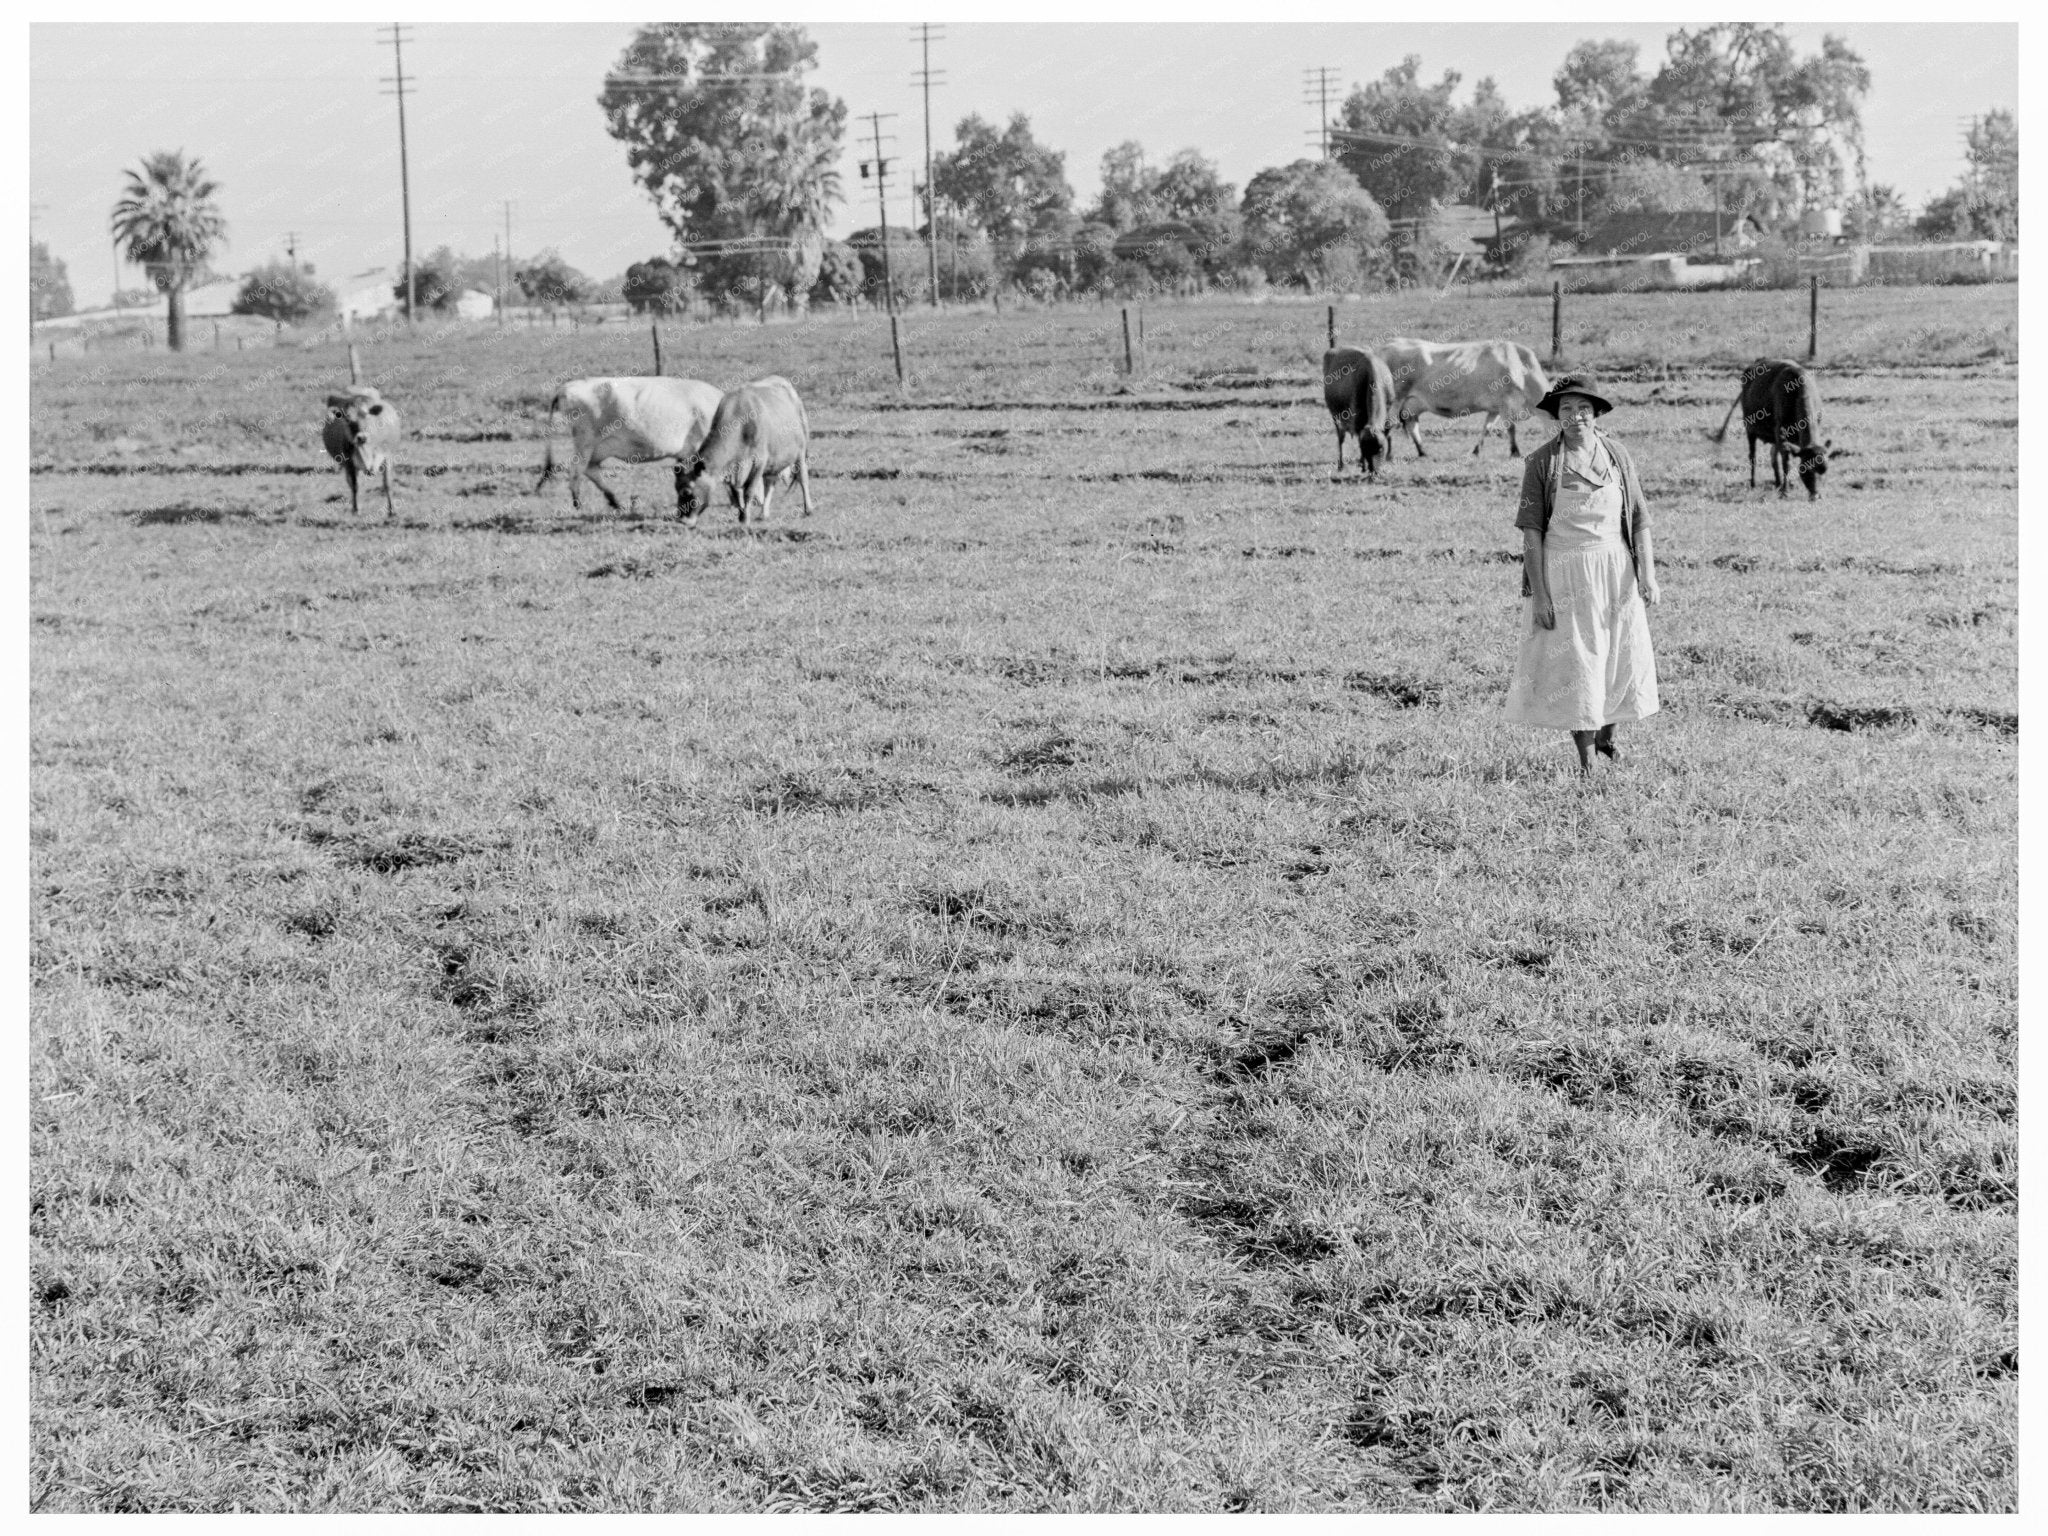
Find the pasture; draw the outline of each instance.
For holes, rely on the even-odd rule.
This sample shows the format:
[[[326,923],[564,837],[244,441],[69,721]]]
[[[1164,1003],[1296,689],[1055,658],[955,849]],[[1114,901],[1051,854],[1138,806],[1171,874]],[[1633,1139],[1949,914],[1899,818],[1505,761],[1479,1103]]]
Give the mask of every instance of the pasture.
[[[1568,299],[1566,352],[1608,379],[1652,504],[1664,602],[1652,615],[1665,711],[1622,735],[1627,761],[1578,780],[1566,739],[1500,721],[1517,617],[1516,463],[1470,419],[1426,424],[1432,457],[1340,480],[1319,382],[1321,304],[1148,307],[1146,373],[1117,379],[1117,310],[909,316],[912,388],[898,395],[875,318],[667,331],[667,370],[724,384],[781,371],[809,404],[817,517],[677,527],[667,467],[617,468],[626,513],[531,494],[548,396],[563,377],[647,370],[647,328],[439,331],[362,345],[366,372],[405,412],[396,522],[352,517],[318,431],[340,351],[66,359],[31,372],[31,1497],[42,1510],[2009,1510],[2016,1505],[2017,289],[1827,293],[1818,380],[1839,459],[1817,504],[1749,489],[1741,446],[1708,443],[1750,356],[1804,351],[1803,293]],[[1340,338],[1508,336],[1548,350],[1548,297],[1348,302]]]

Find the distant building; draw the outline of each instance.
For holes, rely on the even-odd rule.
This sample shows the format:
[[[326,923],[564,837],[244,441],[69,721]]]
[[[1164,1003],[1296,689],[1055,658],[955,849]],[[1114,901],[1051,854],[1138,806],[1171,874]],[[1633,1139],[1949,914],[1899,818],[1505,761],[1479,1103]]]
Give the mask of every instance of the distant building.
[[[396,276],[390,268],[379,268],[351,275],[345,280],[337,300],[337,312],[344,321],[370,320],[403,312],[403,301],[395,294]]]
[[[1576,254],[1553,256],[1549,266],[1566,271],[1639,267],[1654,270],[1681,287],[1728,280],[1758,260],[1749,254],[1755,247],[1763,228],[1753,216],[1690,211],[1626,213],[1609,216],[1576,242]]]
[[[477,289],[467,289],[456,298],[453,309],[459,318],[472,321],[490,319],[495,312],[495,300],[491,294]]]
[[[1716,260],[1751,250],[1763,230],[1754,216],[1688,211],[1627,213],[1609,216],[1576,242],[1577,255],[1555,259],[1552,265],[1607,263],[1676,257],[1700,261]]]

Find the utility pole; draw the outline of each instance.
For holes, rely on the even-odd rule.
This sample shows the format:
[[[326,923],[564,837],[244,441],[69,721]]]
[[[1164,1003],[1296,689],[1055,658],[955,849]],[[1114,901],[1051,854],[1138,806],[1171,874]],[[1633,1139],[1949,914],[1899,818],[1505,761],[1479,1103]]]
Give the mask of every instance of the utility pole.
[[[1339,77],[1339,71],[1327,66],[1320,66],[1304,71],[1305,104],[1319,105],[1320,117],[1319,139],[1321,158],[1328,160],[1330,153],[1328,122],[1328,105],[1331,89]]]
[[[943,71],[933,72],[929,62],[929,45],[935,39],[944,41],[944,32],[934,34],[930,23],[920,23],[916,39],[922,46],[922,68],[913,74],[913,83],[921,85],[923,94],[925,166],[924,197],[927,216],[927,248],[931,305],[936,308],[939,303],[938,266],[936,256],[936,197],[933,179],[930,90],[934,83],[943,84]]]
[[[503,267],[504,275],[501,302],[501,315],[504,303],[508,301],[514,284],[514,273],[511,236],[513,200],[505,200],[503,204],[505,229]]]
[[[394,89],[380,93],[397,96],[401,160],[401,183],[403,230],[403,253],[406,287],[405,312],[408,326],[414,322],[416,298],[410,219],[409,168],[404,100],[408,90],[402,64],[402,43],[404,39],[401,24],[389,24],[389,40],[394,52],[395,75],[383,79],[382,83],[391,85]]]
[[[1505,262],[1500,207],[1500,181],[1497,162],[1490,167],[1490,201],[1494,218],[1495,230],[1494,260],[1498,263]]]
[[[871,164],[877,189],[887,311],[893,319],[895,312],[886,207],[886,177],[888,161],[881,154],[882,135],[879,125],[883,118],[892,118],[898,114],[871,112],[870,117],[874,159],[860,164],[860,173],[864,180],[869,176]]]
[[[284,238],[291,268],[295,273],[298,269],[296,250],[299,237],[297,231],[287,231]]]

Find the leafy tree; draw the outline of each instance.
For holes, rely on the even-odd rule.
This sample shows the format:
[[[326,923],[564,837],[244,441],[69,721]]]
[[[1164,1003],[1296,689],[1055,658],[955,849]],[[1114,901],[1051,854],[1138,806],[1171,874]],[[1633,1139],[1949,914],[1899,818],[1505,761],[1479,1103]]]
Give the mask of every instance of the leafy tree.
[[[1408,219],[1421,217],[1440,204],[1458,200],[1471,179],[1478,157],[1460,141],[1464,127],[1452,100],[1461,76],[1448,70],[1434,86],[1422,83],[1420,56],[1410,55],[1370,85],[1355,91],[1343,104],[1338,124],[1347,131],[1378,137],[1346,141],[1336,157],[1389,217]]]
[[[632,264],[626,269],[622,286],[622,296],[633,312],[664,316],[677,314],[687,308],[692,285],[689,272],[664,256],[656,256],[646,261]]]
[[[1247,184],[1242,205],[1245,247],[1274,283],[1300,286],[1312,291],[1358,286],[1382,273],[1390,223],[1378,202],[1342,165],[1334,161],[1301,159],[1285,167],[1264,169]]]
[[[818,274],[832,211],[842,199],[837,166],[845,131],[846,105],[823,91],[804,89],[802,74],[815,65],[816,47],[801,27],[780,24],[668,22],[642,27],[615,67],[599,100],[611,135],[627,146],[629,164],[681,245],[736,241],[700,255],[700,279],[708,290],[762,303],[776,292],[806,296]]]
[[[443,246],[414,261],[412,279],[413,301],[416,309],[445,313],[451,309],[461,289],[456,267],[457,260],[450,248]],[[407,283],[402,269],[393,286],[394,297],[403,302],[407,294]]]
[[[2018,176],[2019,154],[2017,122],[2012,111],[1995,108],[1973,123],[1965,146],[1971,175],[1966,185],[1970,223],[1978,237],[2012,241],[2018,238],[2019,185]]]
[[[515,270],[514,280],[529,302],[549,308],[578,303],[586,298],[592,285],[585,275],[566,264],[558,253],[548,249]]]
[[[929,277],[923,241],[910,231],[899,226],[891,226],[888,233],[888,255],[885,263],[879,226],[857,230],[850,235],[846,243],[863,265],[862,293],[874,303],[885,303],[885,292],[892,290],[897,307],[925,298],[929,292]],[[888,281],[885,289],[885,268]]]
[[[934,158],[933,181],[938,195],[958,207],[975,227],[1002,244],[1021,243],[1041,214],[1072,209],[1073,193],[1064,176],[1064,155],[1036,142],[1025,114],[1015,112],[1001,134],[976,114],[968,116],[956,126],[957,150]]]
[[[1925,239],[1944,241],[1973,238],[1967,190],[1959,185],[1929,200],[1913,224],[1914,231]]]
[[[866,279],[865,269],[859,256],[846,244],[835,241],[828,243],[822,253],[819,272],[811,291],[811,301],[844,305],[852,303],[862,292]]]
[[[188,160],[180,150],[147,155],[139,169],[127,172],[127,187],[111,213],[111,231],[130,262],[142,267],[167,301],[167,346],[174,351],[183,350],[185,340],[184,293],[202,277],[209,256],[226,238],[227,224],[215,201],[219,188],[196,157]]]
[[[1906,227],[1909,222],[1907,209],[1894,186],[1878,183],[1870,186],[1851,201],[1845,210],[1845,231],[1851,238],[1865,242],[1883,239]]]
[[[1969,171],[1964,182],[1931,200],[1914,226],[1923,236],[1936,239],[2018,239],[2018,140],[2016,119],[2010,111],[1996,108],[1974,123],[1965,143]]]
[[[1824,35],[1820,53],[1800,60],[1782,24],[1721,23],[1695,29],[1680,28],[1667,39],[1667,59],[1645,91],[1641,108],[1619,126],[1631,136],[1656,138],[1669,150],[1697,158],[1701,152],[1745,155],[1763,164],[1765,173],[1749,183],[1729,182],[1738,197],[1755,199],[1767,217],[1781,216],[1810,203],[1841,200],[1849,188],[1866,182],[1861,107],[1872,81],[1868,68],[1840,36]]]
[[[1163,168],[1146,169],[1141,144],[1128,140],[1103,154],[1102,191],[1088,218],[1119,233],[1142,231],[1158,234],[1157,225],[1180,225],[1179,251],[1207,276],[1228,270],[1241,232],[1235,188],[1221,180],[1218,167],[1193,148],[1180,150]],[[1135,259],[1169,286],[1178,286],[1191,274],[1179,256],[1168,256],[1157,239],[1145,241]]]
[[[1114,248],[1117,231],[1105,224],[1091,221],[1081,225],[1073,234],[1073,273],[1069,285],[1082,291],[1104,291],[1109,285],[1116,262]]]
[[[1601,135],[1639,108],[1649,83],[1638,71],[1638,45],[1620,40],[1584,40],[1574,46],[1553,78],[1559,114],[1566,125],[1583,136]]]
[[[1128,140],[1104,152],[1100,163],[1101,189],[1096,202],[1086,215],[1089,221],[1106,224],[1120,233],[1161,217],[1163,212],[1153,192],[1154,177],[1145,172],[1143,146],[1136,141]]]
[[[1653,159],[1639,157],[1612,161],[1590,204],[1589,221],[1616,213],[1643,212],[1711,211],[1714,205],[1713,193],[1706,180],[1696,172]]]
[[[32,241],[30,247],[29,275],[31,295],[31,320],[42,320],[68,315],[73,312],[73,299],[65,263],[60,259],[52,257],[45,243]]]
[[[230,310],[237,315],[250,315],[296,323],[316,314],[332,310],[336,302],[333,290],[313,276],[310,268],[296,268],[285,262],[273,261],[246,274]]]

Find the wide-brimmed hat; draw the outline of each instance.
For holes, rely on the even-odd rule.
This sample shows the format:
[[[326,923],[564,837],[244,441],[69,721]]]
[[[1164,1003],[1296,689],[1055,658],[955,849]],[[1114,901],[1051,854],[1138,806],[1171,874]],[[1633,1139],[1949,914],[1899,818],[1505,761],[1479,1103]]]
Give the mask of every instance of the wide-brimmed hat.
[[[1605,414],[1613,408],[1612,402],[1601,393],[1597,380],[1590,373],[1568,373],[1556,379],[1536,407],[1556,419],[1560,397],[1566,394],[1576,394],[1586,397],[1594,403],[1596,417]]]

